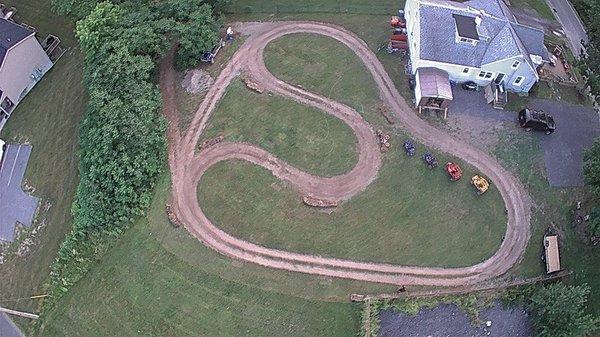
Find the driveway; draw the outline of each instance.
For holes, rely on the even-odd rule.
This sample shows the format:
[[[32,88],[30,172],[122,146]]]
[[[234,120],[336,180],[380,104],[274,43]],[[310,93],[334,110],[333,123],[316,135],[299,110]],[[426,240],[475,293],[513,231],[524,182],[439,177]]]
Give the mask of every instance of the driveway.
[[[17,222],[28,227],[32,224],[34,214],[38,204],[38,198],[31,196],[23,191],[21,186],[31,151],[32,147],[28,145],[8,145],[4,155],[0,169],[0,240],[9,241],[14,241],[14,229]]]
[[[557,127],[555,132],[549,136],[541,135],[540,140],[540,146],[544,154],[544,160],[549,182],[551,186],[559,187],[582,186],[584,182],[582,167],[582,151],[592,145],[595,138],[600,136],[600,122],[598,114],[591,108],[582,107],[562,102],[537,99],[531,99],[530,106],[535,109],[541,109],[553,116]]]
[[[600,136],[600,119],[594,109],[558,101],[538,99],[529,99],[529,106],[534,109],[542,110],[553,116],[557,125],[556,131],[548,137],[542,133],[532,132],[530,136],[539,138],[541,149],[543,153],[549,184],[555,187],[563,187],[582,186],[584,182],[582,167],[582,151],[592,145],[595,138]],[[508,123],[509,127],[513,127],[516,122],[516,112],[497,110],[486,104],[482,93],[465,91],[459,88],[453,88],[454,99],[450,107],[448,123],[452,128],[458,130],[458,136],[465,137],[465,132],[474,141],[486,147],[496,147],[493,139],[500,132],[505,132]]]
[[[570,48],[574,54],[578,59],[582,49],[581,41],[588,41],[586,30],[580,18],[569,0],[546,0],[547,3],[554,12],[556,17],[563,27],[566,36],[569,41]]]

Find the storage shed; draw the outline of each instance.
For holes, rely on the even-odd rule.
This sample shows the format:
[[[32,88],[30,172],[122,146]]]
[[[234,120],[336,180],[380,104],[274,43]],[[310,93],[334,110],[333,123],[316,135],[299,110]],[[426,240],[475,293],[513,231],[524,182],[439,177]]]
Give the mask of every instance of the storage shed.
[[[560,263],[559,249],[558,242],[558,238],[556,235],[544,237],[545,258],[547,273],[550,274],[561,270]]]

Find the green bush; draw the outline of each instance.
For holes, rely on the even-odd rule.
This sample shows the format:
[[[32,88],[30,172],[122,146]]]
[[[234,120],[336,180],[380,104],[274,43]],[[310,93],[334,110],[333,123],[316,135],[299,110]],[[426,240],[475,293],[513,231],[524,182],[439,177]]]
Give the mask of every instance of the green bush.
[[[531,302],[530,306],[533,316],[533,323],[539,337],[576,337],[587,336],[598,329],[599,320],[585,313],[587,300],[590,290],[587,285],[581,286],[567,286],[562,283],[557,283],[538,289],[531,298]]]

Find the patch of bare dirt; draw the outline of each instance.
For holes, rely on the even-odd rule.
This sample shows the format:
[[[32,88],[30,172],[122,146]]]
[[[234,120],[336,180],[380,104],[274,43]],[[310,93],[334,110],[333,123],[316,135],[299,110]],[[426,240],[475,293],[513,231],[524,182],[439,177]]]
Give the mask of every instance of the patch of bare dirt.
[[[189,93],[193,94],[197,94],[206,91],[214,82],[213,78],[205,71],[201,69],[192,69],[187,71],[181,83],[182,88],[183,88]]]

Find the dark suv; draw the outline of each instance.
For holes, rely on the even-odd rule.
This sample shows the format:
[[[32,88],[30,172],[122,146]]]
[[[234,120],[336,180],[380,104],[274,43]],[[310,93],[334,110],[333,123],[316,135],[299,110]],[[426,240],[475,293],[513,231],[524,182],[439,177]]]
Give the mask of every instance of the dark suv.
[[[531,110],[526,108],[520,111],[518,115],[519,123],[521,127],[528,131],[534,130],[543,131],[548,135],[555,131],[555,123],[552,117],[544,112],[540,111]]]

